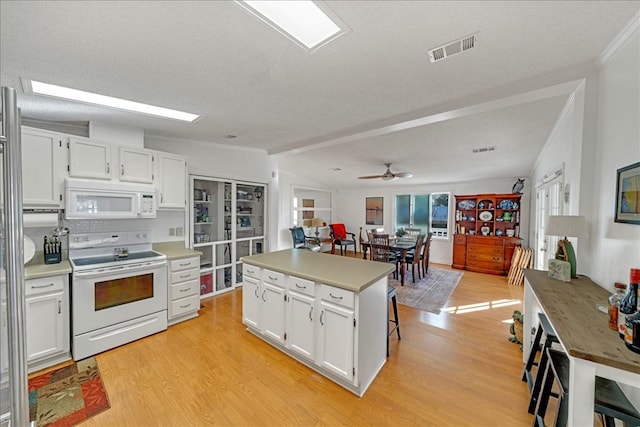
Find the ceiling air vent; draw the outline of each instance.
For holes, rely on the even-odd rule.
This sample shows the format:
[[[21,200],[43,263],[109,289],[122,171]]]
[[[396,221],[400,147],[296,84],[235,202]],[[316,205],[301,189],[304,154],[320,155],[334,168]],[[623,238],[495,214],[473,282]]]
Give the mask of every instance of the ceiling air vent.
[[[474,153],[481,153],[493,151],[497,148],[494,146],[490,146],[488,147],[475,148],[471,151]]]
[[[468,50],[475,47],[477,43],[477,33],[476,33],[438,47],[433,49],[428,52],[430,62],[433,63],[444,59],[448,57]]]

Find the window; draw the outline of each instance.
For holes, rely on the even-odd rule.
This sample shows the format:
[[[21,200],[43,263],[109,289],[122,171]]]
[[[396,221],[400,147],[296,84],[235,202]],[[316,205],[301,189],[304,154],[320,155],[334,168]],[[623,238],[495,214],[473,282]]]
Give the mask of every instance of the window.
[[[310,227],[313,220],[322,223],[330,224],[332,219],[331,196],[331,192],[327,190],[323,190],[298,187],[293,187],[292,208],[292,225],[297,226]]]
[[[433,238],[448,238],[449,218],[449,193],[433,193],[431,194],[409,195],[396,195],[395,200],[395,231],[401,228],[420,228],[423,233],[433,232]]]

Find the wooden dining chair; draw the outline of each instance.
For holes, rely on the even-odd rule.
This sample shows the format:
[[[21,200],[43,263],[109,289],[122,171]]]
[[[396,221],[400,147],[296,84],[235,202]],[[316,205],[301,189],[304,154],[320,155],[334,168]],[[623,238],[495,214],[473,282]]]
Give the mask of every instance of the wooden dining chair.
[[[396,268],[393,277],[398,278],[398,266],[400,261],[395,253],[390,250],[389,235],[387,234],[378,234],[372,233],[369,242],[370,246],[370,260],[374,261],[391,263],[395,264]]]
[[[421,234],[421,229],[419,228],[405,228],[406,233],[407,231],[406,237],[409,238],[417,238],[418,235]]]
[[[411,265],[412,278],[412,282],[415,283],[415,268],[417,264],[418,274],[419,278],[423,278],[424,274],[421,276],[422,268],[423,246],[424,244],[425,234],[418,234],[416,237],[416,244],[415,248],[412,253],[408,253],[404,261],[407,265]]]
[[[433,234],[432,232],[429,232],[426,237],[423,247],[422,260],[422,271],[423,277],[426,277],[427,272],[428,274],[429,260],[430,246]]]

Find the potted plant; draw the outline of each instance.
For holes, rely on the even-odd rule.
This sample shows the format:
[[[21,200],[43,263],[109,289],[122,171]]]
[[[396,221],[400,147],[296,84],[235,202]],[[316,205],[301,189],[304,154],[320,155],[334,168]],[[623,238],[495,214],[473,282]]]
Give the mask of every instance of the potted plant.
[[[407,231],[402,227],[396,231],[396,237],[400,238],[406,235],[407,233]]]

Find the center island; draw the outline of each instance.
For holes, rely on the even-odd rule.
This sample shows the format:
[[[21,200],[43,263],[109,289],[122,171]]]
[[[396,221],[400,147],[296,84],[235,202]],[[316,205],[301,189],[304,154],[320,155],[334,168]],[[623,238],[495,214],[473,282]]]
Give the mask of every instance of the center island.
[[[339,256],[297,249],[290,249],[240,258],[243,264],[243,322],[250,332],[314,370],[361,397],[370,385],[386,361],[388,317],[388,301],[387,297],[388,275],[395,267],[391,264]]]

